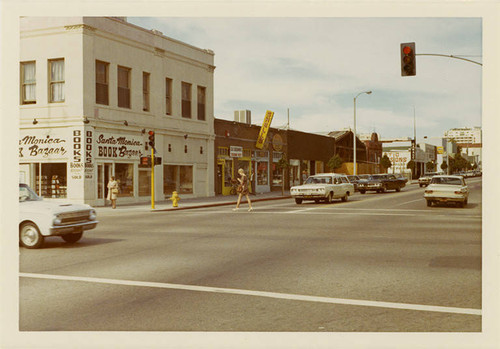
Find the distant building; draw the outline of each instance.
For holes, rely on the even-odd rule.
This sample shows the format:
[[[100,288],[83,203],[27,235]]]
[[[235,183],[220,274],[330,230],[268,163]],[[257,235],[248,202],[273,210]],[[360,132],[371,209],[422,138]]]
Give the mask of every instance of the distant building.
[[[461,128],[454,128],[449,130],[444,133],[444,138],[451,140],[453,140],[458,144],[482,144],[482,131],[481,127],[463,127]]]

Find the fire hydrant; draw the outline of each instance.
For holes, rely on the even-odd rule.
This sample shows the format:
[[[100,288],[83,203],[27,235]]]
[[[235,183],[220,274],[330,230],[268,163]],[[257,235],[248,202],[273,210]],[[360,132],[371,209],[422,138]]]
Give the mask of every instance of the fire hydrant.
[[[179,197],[177,192],[175,191],[173,191],[173,193],[171,197],[170,198],[171,202],[172,200],[173,207],[178,207],[178,202],[180,201],[180,197]]]

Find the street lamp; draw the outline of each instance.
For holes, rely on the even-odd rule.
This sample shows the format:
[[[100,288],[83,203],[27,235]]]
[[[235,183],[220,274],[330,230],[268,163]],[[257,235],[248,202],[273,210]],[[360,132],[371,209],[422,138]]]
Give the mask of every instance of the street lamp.
[[[353,157],[354,167],[353,174],[356,175],[357,175],[356,153],[356,107],[356,101],[357,97],[364,93],[369,94],[373,93],[371,92],[373,91],[367,91],[359,93],[355,98],[354,96],[354,125],[353,144],[353,153],[354,151]]]

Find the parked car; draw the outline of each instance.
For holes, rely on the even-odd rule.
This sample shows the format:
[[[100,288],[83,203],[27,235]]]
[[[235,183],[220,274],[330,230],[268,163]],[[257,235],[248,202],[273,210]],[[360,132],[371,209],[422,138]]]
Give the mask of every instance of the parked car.
[[[463,176],[451,175],[437,175],[432,178],[430,183],[425,190],[424,195],[428,207],[435,203],[456,203],[463,207],[467,205],[469,193],[468,187]]]
[[[44,243],[45,238],[51,236],[59,236],[65,241],[69,243],[74,243],[80,240],[84,231],[96,228],[98,223],[97,219],[96,212],[91,206],[84,204],[75,204],[45,201],[35,193],[28,185],[19,183],[19,207],[20,211],[19,230],[19,239],[22,246],[33,249],[41,247]]]
[[[358,191],[358,183],[360,179],[360,177],[356,175],[347,175],[347,177],[350,183],[352,183],[354,187],[354,190],[355,192]]]
[[[332,199],[336,199],[340,198],[343,202],[348,200],[348,196],[354,194],[354,187],[352,183],[350,183],[346,175],[333,173],[323,173],[309,176],[303,185],[293,186],[290,190],[291,197],[294,197],[296,203],[301,204],[303,200],[314,200],[316,203],[322,200],[331,203]]]
[[[427,186],[430,182],[432,177],[436,175],[442,174],[443,173],[433,172],[429,172],[427,173],[426,173],[418,179],[418,183],[420,187],[425,186]]]
[[[403,178],[398,178],[392,174],[372,174],[374,175],[369,175],[368,179],[361,179],[358,183],[358,188],[360,193],[363,194],[367,191],[385,192],[388,190],[394,190],[398,192],[401,191],[401,188],[405,187],[407,179]]]

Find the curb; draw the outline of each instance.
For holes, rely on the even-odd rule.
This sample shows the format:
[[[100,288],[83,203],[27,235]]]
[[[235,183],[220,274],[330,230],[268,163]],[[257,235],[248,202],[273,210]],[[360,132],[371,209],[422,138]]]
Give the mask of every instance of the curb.
[[[159,212],[172,211],[183,210],[200,208],[211,207],[223,206],[236,205],[237,201],[229,201],[231,202],[216,203],[202,204],[183,207],[175,207],[163,209],[151,209],[151,212]],[[281,197],[275,197],[256,199],[251,200],[252,204],[253,202],[268,201],[274,200],[289,199],[293,197],[291,196],[283,196]],[[246,201],[242,201],[241,203],[246,203]]]

